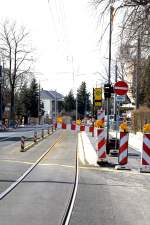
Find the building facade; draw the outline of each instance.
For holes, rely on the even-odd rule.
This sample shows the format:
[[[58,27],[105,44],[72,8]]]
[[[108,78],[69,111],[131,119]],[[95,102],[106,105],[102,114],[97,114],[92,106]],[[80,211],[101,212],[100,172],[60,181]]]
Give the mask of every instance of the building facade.
[[[44,105],[44,118],[46,118],[55,119],[60,112],[61,112],[64,100],[64,96],[56,91],[51,90],[49,91],[45,90],[41,90],[40,93],[40,98]]]

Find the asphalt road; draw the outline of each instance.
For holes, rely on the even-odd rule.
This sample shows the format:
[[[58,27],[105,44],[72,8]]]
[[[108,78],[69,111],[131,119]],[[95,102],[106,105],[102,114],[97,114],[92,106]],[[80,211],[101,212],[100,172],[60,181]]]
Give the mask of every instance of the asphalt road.
[[[0,224],[5,225],[40,225],[59,224],[66,209],[67,204],[72,192],[74,182],[75,166],[76,134],[67,134],[69,135],[62,134],[65,135],[64,139],[55,146],[46,156],[41,162],[22,183],[21,183],[10,193],[6,197],[0,201]],[[48,145],[52,144],[52,140],[49,136],[49,138],[40,143],[31,150],[31,149],[23,154],[29,153],[23,160],[30,162],[35,160],[35,150],[36,152],[36,157],[42,153]],[[53,135],[53,138],[63,133],[59,131]],[[16,168],[20,169],[20,163],[17,168],[17,163],[16,162]],[[8,178],[12,179],[11,174]],[[13,175],[16,176],[15,170]],[[40,152],[37,154],[38,150]]]
[[[117,156],[108,156],[108,160],[109,164],[104,166],[90,167],[87,165],[82,165],[80,162],[80,172],[79,185],[75,205],[71,219],[70,225],[92,225],[150,225],[150,184],[150,173],[145,174],[139,172],[140,164],[140,153],[135,151],[134,149],[129,148],[129,153],[128,164],[131,169],[131,171],[124,170],[120,171],[115,169],[115,165],[119,162]],[[89,135],[91,141],[94,147],[96,147],[96,141]]]
[[[136,174],[132,172],[122,171],[116,171],[112,169],[90,168],[83,167],[85,168],[80,169],[80,175],[78,192],[76,201],[71,220],[70,225],[78,225],[76,224],[84,225],[120,225],[150,225],[150,186],[149,187],[150,180],[150,176],[142,174]]]
[[[129,149],[129,164],[133,169],[130,171],[119,171],[114,169],[114,165],[117,164],[117,157],[110,156],[109,159],[111,166],[99,167],[98,165],[94,167],[86,165],[80,163],[79,176],[79,183],[77,195],[71,218],[70,225],[150,225],[150,174],[139,173],[140,155],[134,149]],[[0,224],[5,225],[59,225],[73,187],[74,177],[75,149],[77,136],[69,131],[65,137],[65,141],[61,141],[32,172],[24,181],[5,198],[0,201]],[[63,133],[60,129],[52,135],[26,152],[22,153],[15,150],[4,156],[0,150],[0,192],[2,192],[28,168],[32,165],[43,152],[54,142],[56,138]]]

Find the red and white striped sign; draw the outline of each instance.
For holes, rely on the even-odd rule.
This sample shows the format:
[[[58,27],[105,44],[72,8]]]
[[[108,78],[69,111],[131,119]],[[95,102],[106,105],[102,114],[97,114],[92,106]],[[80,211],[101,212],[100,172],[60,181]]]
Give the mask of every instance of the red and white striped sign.
[[[142,165],[150,165],[150,133],[145,133],[143,137],[143,142],[142,157]]]
[[[97,131],[98,143],[98,147],[97,151],[98,157],[98,161],[104,161],[102,160],[106,159],[106,147],[105,132],[103,128],[102,129],[98,129]]]
[[[124,165],[128,163],[128,133],[124,132],[120,132],[120,143],[119,150],[118,161],[120,165]]]

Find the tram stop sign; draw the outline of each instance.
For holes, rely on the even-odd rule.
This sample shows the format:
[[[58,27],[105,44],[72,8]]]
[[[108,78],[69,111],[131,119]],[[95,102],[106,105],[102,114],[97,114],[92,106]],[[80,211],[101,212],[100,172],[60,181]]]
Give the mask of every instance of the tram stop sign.
[[[114,92],[118,95],[125,95],[126,94],[128,90],[128,86],[126,82],[122,81],[119,81],[115,83],[114,88]]]

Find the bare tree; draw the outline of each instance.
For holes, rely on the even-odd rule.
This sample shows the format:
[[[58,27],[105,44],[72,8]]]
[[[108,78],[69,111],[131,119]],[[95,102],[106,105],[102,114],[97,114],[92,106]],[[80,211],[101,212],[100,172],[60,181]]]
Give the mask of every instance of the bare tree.
[[[4,75],[7,81],[8,86],[10,90],[10,100],[11,104],[10,115],[10,121],[14,121],[15,117],[14,99],[16,89],[20,86],[30,71],[30,69],[32,61],[32,57],[31,53],[32,53],[31,47],[28,51],[29,41],[28,43],[28,38],[29,34],[24,27],[18,27],[16,23],[10,23],[9,21],[5,21],[1,26],[0,35],[0,54],[2,59],[3,59],[5,67],[4,71]]]

